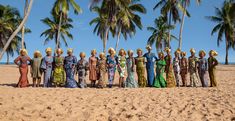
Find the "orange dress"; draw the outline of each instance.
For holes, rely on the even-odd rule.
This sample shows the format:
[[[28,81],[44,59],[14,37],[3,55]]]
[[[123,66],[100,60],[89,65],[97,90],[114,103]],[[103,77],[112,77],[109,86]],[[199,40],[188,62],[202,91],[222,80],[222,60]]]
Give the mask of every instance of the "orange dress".
[[[98,77],[97,70],[97,65],[98,61],[97,57],[90,57],[89,60],[89,80],[94,81],[98,80],[97,75]]]

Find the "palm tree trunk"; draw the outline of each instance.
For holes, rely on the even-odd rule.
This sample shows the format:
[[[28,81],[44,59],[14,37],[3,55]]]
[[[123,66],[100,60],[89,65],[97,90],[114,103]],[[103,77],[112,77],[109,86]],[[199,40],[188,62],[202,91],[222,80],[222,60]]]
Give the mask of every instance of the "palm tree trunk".
[[[60,32],[62,21],[62,15],[63,15],[61,11],[60,13],[60,18],[59,23],[57,36],[56,41],[56,47],[57,49],[61,47],[59,46],[60,44]]]
[[[179,43],[178,48],[181,49],[182,47],[182,35],[183,31],[184,23],[186,12],[186,6],[187,8],[186,3],[186,1],[184,1],[184,9],[185,11],[183,12],[181,25],[180,28],[179,39]]]
[[[108,27],[105,31],[105,35],[103,43],[103,51],[106,55],[106,47],[108,38],[108,34],[109,30]]]
[[[26,48],[24,46],[24,40],[25,42],[24,38],[25,28],[25,23],[24,26],[22,28],[22,33],[21,37],[22,35],[21,40],[22,38],[21,45],[22,49]],[[24,18],[25,17],[28,7],[28,0],[25,0],[24,14]]]
[[[228,40],[226,36],[226,54],[225,61],[225,65],[228,65],[228,51],[229,49],[228,44]]]
[[[118,31],[117,39],[115,49],[115,51],[117,51],[120,39],[121,31],[121,26]]]
[[[6,51],[6,49],[7,49],[11,42],[19,32],[22,28],[23,26],[26,22],[30,13],[33,3],[34,0],[30,0],[27,12],[24,18],[17,29],[15,30],[9,38],[7,42],[4,46],[4,48],[3,48],[1,53],[0,54],[0,61],[2,59],[3,55]]]
[[[168,41],[167,45],[168,44],[167,46],[170,48],[170,44],[171,36],[171,30],[169,30]],[[169,25],[171,25],[171,22],[172,14],[170,9],[169,16]]]
[[[7,60],[6,64],[8,65],[9,63],[9,59],[10,57],[8,52],[7,54]]]

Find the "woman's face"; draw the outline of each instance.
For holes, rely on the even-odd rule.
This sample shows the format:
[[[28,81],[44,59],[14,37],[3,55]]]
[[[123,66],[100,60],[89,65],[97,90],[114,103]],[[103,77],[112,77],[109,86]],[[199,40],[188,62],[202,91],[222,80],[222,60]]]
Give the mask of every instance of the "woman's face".
[[[21,52],[21,55],[24,56],[26,55],[26,52],[22,51],[24,52]]]
[[[158,55],[161,60],[165,59],[164,58],[163,54],[160,54]]]
[[[133,57],[133,52],[129,52],[128,55],[129,57]]]
[[[122,56],[124,55],[124,51],[122,49],[120,52],[121,57]]]
[[[47,56],[51,56],[52,52],[51,51],[47,51],[49,52],[46,52]]]
[[[204,59],[205,55],[204,53],[200,53],[199,55],[202,59],[203,57]]]
[[[73,53],[71,52],[66,53],[69,55],[67,56],[72,56]]]
[[[137,54],[138,56],[142,56],[142,51],[138,51]]]

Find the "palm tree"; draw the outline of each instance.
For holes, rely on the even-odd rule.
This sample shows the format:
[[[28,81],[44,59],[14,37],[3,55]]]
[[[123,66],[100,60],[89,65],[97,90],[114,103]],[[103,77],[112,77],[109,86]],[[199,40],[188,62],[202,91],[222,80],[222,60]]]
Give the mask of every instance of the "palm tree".
[[[48,18],[48,17],[46,18],[41,20],[44,24],[48,26],[49,28],[44,31],[41,35],[41,36],[45,36],[47,38],[44,41],[44,45],[48,43],[51,40],[55,40],[56,45],[58,41],[57,42],[57,37],[60,36],[67,47],[68,45],[66,40],[66,36],[67,37],[72,40],[73,39],[73,35],[68,31],[72,28],[73,28],[73,25],[70,23],[72,23],[72,19],[68,18],[65,20],[60,21],[60,20],[57,16],[52,13],[54,12],[50,13],[52,14],[52,19]],[[57,48],[60,48],[61,43],[59,41]],[[58,30],[60,27],[60,33]]]
[[[74,1],[76,0],[56,0],[55,4],[54,2],[53,10],[55,14],[55,15],[59,16],[59,25],[57,31],[58,29],[58,33],[56,39],[56,48],[59,48],[60,39],[61,25],[63,20],[61,19],[67,19],[68,13],[68,12],[70,9],[71,6],[74,10],[74,13],[77,14],[82,12],[82,10],[79,5]],[[61,37],[63,38],[62,35]]]
[[[206,18],[212,21],[212,22],[216,22],[217,24],[213,29],[211,33],[211,35],[212,35],[217,32],[218,32],[217,45],[218,47],[220,43],[221,42],[223,41],[223,35],[225,38],[226,52],[225,63],[227,66],[228,62],[228,52],[231,47],[234,47],[235,35],[235,16],[234,10],[235,10],[234,6],[235,2],[234,0],[226,0],[223,4],[222,8],[215,8],[215,16],[207,16]]]
[[[183,8],[179,8],[181,9],[183,13],[182,17],[181,21],[182,19],[180,27],[179,39],[179,43],[178,48],[181,49],[182,47],[182,36],[184,23],[185,17],[186,14],[189,18],[190,16],[190,15],[187,10],[187,8],[190,4],[190,0],[181,0],[181,5],[182,3]],[[199,5],[201,2],[201,0],[196,0],[197,4]]]
[[[168,40],[169,30],[175,29],[173,25],[168,25],[167,20],[168,19],[164,16],[160,16],[159,18],[155,19],[154,24],[155,22],[155,26],[153,27],[147,27],[148,30],[152,32],[152,34],[149,38],[147,44],[152,46],[155,43],[156,50],[159,52],[161,49],[161,51],[166,47],[167,47],[168,44],[169,46]],[[171,38],[173,38],[177,40],[177,38],[175,36],[171,35]]]
[[[24,40],[25,42],[24,38],[25,30],[25,24],[22,28],[22,32],[21,37],[22,38],[21,47],[22,49],[26,48],[24,46]],[[24,14],[25,17],[28,7],[28,0],[25,0]]]

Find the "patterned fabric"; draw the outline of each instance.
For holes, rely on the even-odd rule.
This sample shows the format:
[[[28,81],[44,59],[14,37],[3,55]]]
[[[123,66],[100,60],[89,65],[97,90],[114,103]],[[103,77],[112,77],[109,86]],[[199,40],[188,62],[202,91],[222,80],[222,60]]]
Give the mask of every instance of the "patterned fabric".
[[[107,62],[108,68],[108,75],[109,83],[109,87],[112,87],[115,75],[116,68],[117,62],[117,57],[115,56],[116,57],[112,57],[108,55],[107,58],[106,62],[107,60],[106,64]]]
[[[138,86],[138,84],[134,77],[134,66],[135,62],[134,64],[134,58],[127,58],[127,71],[128,75],[125,82],[125,87],[128,88],[137,88]]]
[[[51,80],[52,74],[52,65],[53,61],[54,61],[52,56],[46,56],[42,59],[41,68],[43,70],[44,76],[43,87],[50,87],[51,86],[51,82],[52,78]]]
[[[78,84],[80,88],[86,88],[87,87],[86,80],[87,72],[89,69],[89,65],[88,61],[87,61],[84,59],[80,59],[77,64],[78,79]]]
[[[98,58],[96,57],[90,57],[89,60],[89,80],[91,81],[95,81],[99,78],[96,77],[98,77],[97,72],[97,66]]]
[[[176,81],[176,84],[178,88],[180,85],[180,58],[174,58],[173,61],[173,65],[174,73]]]
[[[208,63],[207,65],[207,59],[205,58],[200,58],[198,64],[198,71],[202,86],[203,87],[208,87],[208,82],[206,78],[206,73],[208,69],[207,68]]]
[[[100,59],[98,62],[99,77],[98,86],[98,87],[102,88],[106,87],[107,82],[106,79],[107,68],[106,63],[106,59]]]
[[[42,58],[40,57],[38,58],[33,58],[31,61],[31,74],[32,78],[41,78],[41,72],[40,65],[41,67]]]
[[[154,53],[145,53],[144,56],[146,59],[147,60],[146,65],[147,75],[148,85],[150,88],[153,84],[154,80],[154,69],[155,61],[158,60]]]
[[[159,60],[158,62],[157,60],[156,66],[157,64],[156,71],[156,75],[155,80],[153,86],[159,88],[163,88],[167,86],[165,85],[167,85],[163,75],[165,70],[166,63],[165,60]]]
[[[175,87],[176,85],[174,75],[172,62],[172,58],[170,54],[169,56],[167,56],[165,57],[166,65],[165,69],[166,75],[166,77],[167,87],[172,88],[170,87]]]
[[[66,75],[63,65],[64,67],[64,59],[65,58],[61,57],[56,56],[55,58],[54,56],[54,63],[53,74],[52,78],[53,76],[53,83],[56,87],[60,86],[64,86],[65,84],[66,79]]]
[[[125,77],[126,65],[126,58],[124,57],[119,56],[118,59],[118,70],[120,77]]]
[[[208,60],[208,68],[210,80],[211,85],[210,83],[211,88],[212,87],[216,87],[217,85],[217,83],[215,75],[216,67],[218,64],[218,63],[217,59],[213,57],[209,57]]]
[[[29,63],[31,59],[27,56],[18,56],[14,61],[15,64],[19,66],[19,70],[20,74],[19,83],[18,81],[17,87],[22,87],[20,88],[26,87],[30,86],[29,85],[27,74],[28,74],[28,61]]]
[[[66,87],[69,88],[77,88],[78,86],[76,80],[74,79],[75,69],[76,71],[77,58],[74,56],[66,56],[64,62],[64,66],[66,74]]]
[[[183,57],[182,59],[181,57],[180,64],[180,73],[183,85],[183,86],[187,86],[187,80],[188,66],[188,62],[187,58]]]
[[[145,75],[145,67],[144,62],[145,64],[145,58],[143,57],[136,57],[135,60],[136,67],[136,71],[138,76],[138,83],[139,87],[146,87],[147,85],[147,81]]]
[[[188,60],[189,62],[189,66],[190,80],[190,85],[191,87],[195,87],[199,85],[199,83],[198,78],[199,78],[197,74],[197,68],[198,58],[194,56],[190,56]]]

